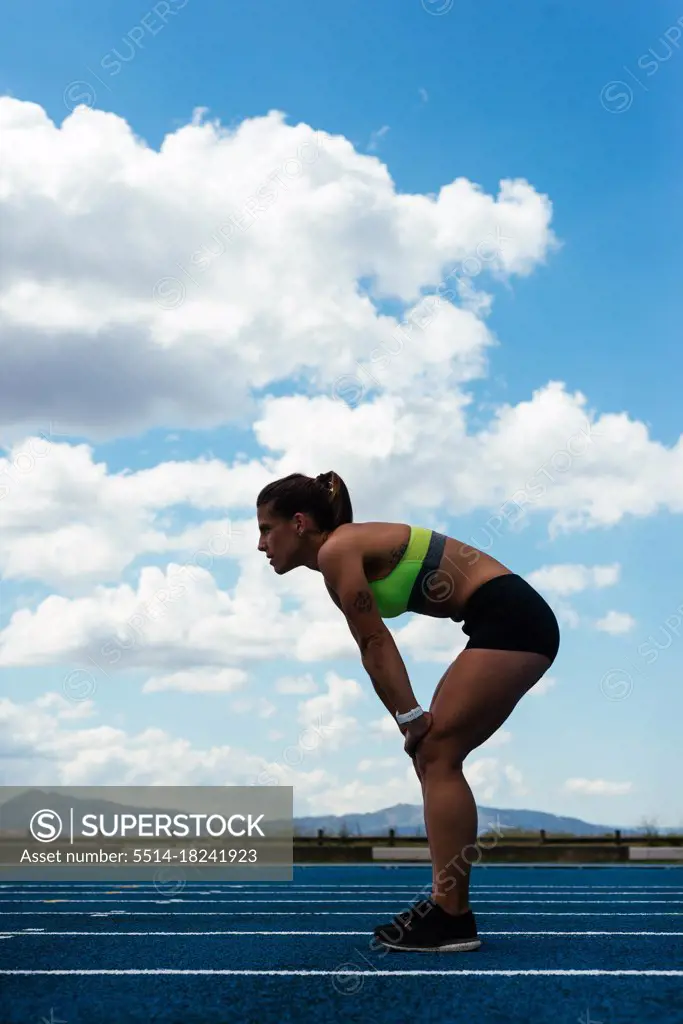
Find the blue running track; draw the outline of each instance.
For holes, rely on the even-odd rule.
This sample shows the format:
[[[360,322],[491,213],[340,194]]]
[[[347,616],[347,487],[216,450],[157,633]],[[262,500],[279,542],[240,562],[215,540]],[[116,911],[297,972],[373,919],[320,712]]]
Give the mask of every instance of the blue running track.
[[[429,891],[430,865],[386,867],[381,865],[295,866],[291,883],[193,883],[172,896],[158,891],[152,883],[12,883],[0,886],[0,1024],[126,1024],[132,1022],[167,1024],[279,1024],[334,1021],[403,1024],[407,1022],[476,1022],[480,1024],[683,1024],[683,867],[473,867],[470,897],[484,945],[478,952],[444,954],[381,952],[371,948],[372,928]]]

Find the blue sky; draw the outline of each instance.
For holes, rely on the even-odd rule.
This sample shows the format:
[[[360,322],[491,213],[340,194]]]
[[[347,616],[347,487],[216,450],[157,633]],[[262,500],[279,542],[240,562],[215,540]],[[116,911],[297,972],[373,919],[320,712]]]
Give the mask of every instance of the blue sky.
[[[552,204],[553,245],[536,220],[518,255],[534,266],[480,282],[493,303],[485,324],[496,340],[485,372],[465,382],[470,433],[485,429],[501,405],[515,409],[553,381],[586,397],[585,414],[606,428],[594,464],[578,458],[567,474],[575,488],[562,506],[578,514],[610,499],[616,475],[614,524],[595,514],[584,529],[550,530],[553,508],[535,507],[520,531],[503,528],[493,554],[524,576],[554,566],[619,566],[614,583],[568,591],[568,570],[544,593],[563,613],[563,643],[548,693],[527,697],[504,728],[511,735],[484,752],[472,785],[480,803],[555,811],[599,822],[637,825],[647,815],[665,825],[683,824],[679,778],[683,601],[678,519],[683,503],[674,450],[680,435],[682,217],[680,111],[683,19],[676,4],[542,5],[528,11],[458,0],[441,15],[432,0],[357,2],[315,8],[299,2],[232,5],[202,1],[35,4],[8,3],[0,52],[0,96],[39,106],[58,129],[76,105],[114,114],[153,151],[190,122],[197,107],[229,129],[281,110],[288,124],[346,139],[355,152],[378,161],[399,195],[430,196],[461,177],[495,198],[501,179],[521,179]],[[338,713],[353,716],[359,740],[307,756],[301,770],[329,772],[337,811],[383,807],[381,781],[404,768],[399,740],[389,734],[363,738],[364,723],[382,712],[356,656],[246,658],[247,687],[238,694],[174,689],[143,693],[144,681],[171,671],[171,659],[148,644],[149,659],[107,676],[97,667],[91,705],[71,700],[84,720],[61,715],[59,749],[30,748],[32,761],[10,760],[11,781],[44,780],[35,764],[58,764],[63,781],[87,781],[88,756],[78,762],[76,730],[115,727],[128,754],[119,763],[113,734],[104,778],[117,782],[117,764],[125,762],[131,780],[165,779],[130,753],[143,729],[160,728],[169,744],[182,737],[211,777],[209,749],[226,744],[247,748],[253,772],[260,756],[275,763],[300,732],[299,696],[276,692],[278,678],[310,674],[323,695],[328,671],[357,682],[363,695]],[[16,373],[0,436],[8,447],[53,423],[76,422],[64,445],[91,445],[91,461],[114,475],[209,457],[234,467],[238,452],[260,464],[267,453],[252,425],[262,420],[264,396],[324,394],[294,376],[267,375],[227,394],[223,413],[203,413],[201,393],[181,402],[161,395],[139,419],[122,402],[105,348],[123,353],[106,333],[61,386],[39,388]],[[5,282],[40,278],[52,252],[79,251],[81,231],[92,231],[111,282],[122,271],[112,302],[133,301],[126,263],[155,280],[175,272],[172,256],[147,256],[148,237],[157,229],[187,254],[208,237],[193,204],[203,186],[162,197],[130,179],[110,210],[69,220],[68,186],[45,190],[64,214],[63,230],[54,227],[52,209],[25,199],[23,242],[9,249]],[[183,546],[155,551],[137,541],[120,557],[103,558],[102,578],[59,558],[47,522],[35,528],[54,553],[37,556],[18,538],[20,555],[4,554],[0,624],[9,630],[18,607],[35,611],[52,595],[83,602],[104,587],[137,586],[141,567],[185,561]],[[462,539],[474,538],[502,503],[483,478],[481,498],[461,507],[445,486],[429,509],[410,504],[403,485],[416,483],[397,456],[388,511],[379,493],[351,494],[365,518],[395,518],[441,526]],[[12,654],[0,669],[1,693],[13,703],[7,721],[29,723],[44,692],[64,693],[64,675],[78,667],[92,637],[29,666],[14,625]],[[224,517],[219,496],[203,508],[177,497],[148,511],[147,527],[181,533],[188,525]],[[315,230],[303,205],[283,236],[273,241],[265,215],[262,232],[276,257],[304,269],[304,231]],[[49,501],[64,502],[59,521],[79,522],[78,489],[65,452],[58,466],[50,459]],[[73,198],[98,188],[87,140],[106,128],[85,119],[74,147]],[[199,183],[206,174],[206,208],[222,215],[221,183],[211,169],[211,151],[198,145],[182,154]],[[89,485],[82,536],[111,544],[116,521]],[[48,460],[15,477],[4,505],[16,526]],[[445,665],[414,657],[417,647],[405,655],[416,693],[426,702]],[[0,314],[45,356],[52,327],[26,323],[0,295]],[[219,588],[231,595],[240,571],[229,559],[215,559],[210,569]],[[41,133],[34,127],[31,179],[58,173],[52,157],[40,155]],[[105,395],[102,422],[77,410],[77,390]],[[276,274],[264,276],[258,336],[278,295]],[[144,393],[148,364],[129,359],[125,386]],[[295,811],[322,810],[322,795],[308,778]],[[612,610],[632,617],[625,633],[595,627]],[[234,711],[235,697],[268,700],[274,712]],[[400,297],[375,296],[376,310],[406,307],[409,290]],[[253,511],[242,496],[229,513],[247,528]],[[396,766],[358,768],[358,757],[396,758]],[[302,467],[304,472],[325,470],[336,449],[320,441],[323,465]],[[663,648],[651,664],[639,651],[652,636]],[[238,755],[226,753],[214,781],[226,780]],[[60,605],[53,626],[35,626],[42,638],[72,614]],[[140,233],[117,239],[117,224],[136,220]],[[533,453],[513,491],[539,471]],[[624,685],[603,682],[613,669],[629,673]],[[506,765],[522,774],[524,789],[511,787]],[[292,321],[288,344],[296,347],[304,329]],[[124,159],[125,146],[113,139],[110,160]],[[218,293],[231,299],[228,270]],[[60,334],[65,363],[74,354]],[[510,466],[523,456],[506,448]],[[549,432],[547,458],[558,449]],[[632,425],[620,436],[619,415]],[[395,258],[411,263],[409,246]],[[283,452],[301,451],[295,437]],[[233,180],[224,178],[227,207]]]

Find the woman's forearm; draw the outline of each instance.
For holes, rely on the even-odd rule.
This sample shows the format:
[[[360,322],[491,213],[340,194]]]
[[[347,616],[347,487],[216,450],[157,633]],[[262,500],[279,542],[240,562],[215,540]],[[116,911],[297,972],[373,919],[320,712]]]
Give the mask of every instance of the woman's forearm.
[[[391,702],[387,696],[382,690],[376,678],[370,675],[371,682],[376,693],[388,712],[394,717],[394,713]]]
[[[415,707],[418,702],[411,685],[403,660],[392,638],[385,638],[368,644],[362,655],[362,663],[368,674],[378,695],[392,716],[397,712],[404,713]]]

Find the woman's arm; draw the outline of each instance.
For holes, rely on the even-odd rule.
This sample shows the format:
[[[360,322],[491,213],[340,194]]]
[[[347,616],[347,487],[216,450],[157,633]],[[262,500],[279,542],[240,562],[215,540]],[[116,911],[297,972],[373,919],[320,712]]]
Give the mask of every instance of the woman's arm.
[[[376,679],[370,676],[373,687],[378,697],[384,705],[387,711],[394,717],[394,715],[391,704],[387,695],[383,692]],[[331,598],[337,607],[342,611],[342,605],[338,596],[326,581],[326,587]],[[355,640],[360,645],[358,637],[352,628],[350,623],[348,623]]]
[[[417,703],[404,663],[391,634],[382,619],[365,575],[361,552],[346,538],[331,538],[320,551],[318,565],[324,577],[327,588],[345,616],[351,632],[359,647],[363,664],[380,698],[393,716],[397,712],[405,712],[415,707]]]

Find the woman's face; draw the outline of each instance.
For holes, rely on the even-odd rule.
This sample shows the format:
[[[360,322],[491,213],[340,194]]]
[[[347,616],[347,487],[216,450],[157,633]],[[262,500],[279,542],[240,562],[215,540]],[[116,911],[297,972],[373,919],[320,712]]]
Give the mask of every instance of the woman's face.
[[[298,532],[297,516],[290,520],[280,518],[272,514],[268,505],[257,509],[257,514],[259,529],[259,539],[258,550],[265,552],[274,571],[278,574],[282,574],[291,570],[299,565],[298,556],[302,549],[302,542]]]

